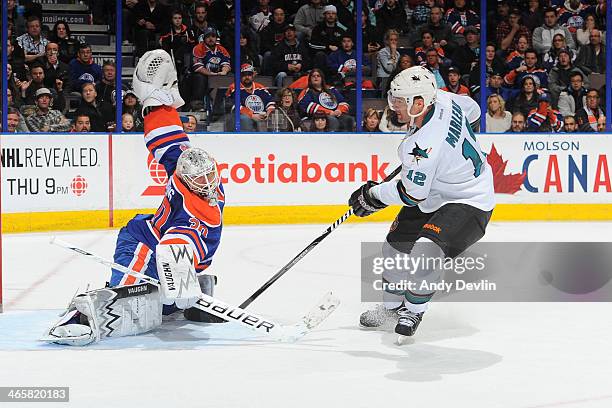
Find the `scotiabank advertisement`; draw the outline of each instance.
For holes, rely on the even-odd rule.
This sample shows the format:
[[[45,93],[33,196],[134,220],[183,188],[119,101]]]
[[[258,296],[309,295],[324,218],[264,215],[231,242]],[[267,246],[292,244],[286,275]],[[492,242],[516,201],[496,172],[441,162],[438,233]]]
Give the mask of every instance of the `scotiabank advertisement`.
[[[238,206],[344,204],[355,187],[370,179],[380,181],[398,165],[397,148],[403,136],[399,134],[324,134],[300,134],[290,135],[268,134],[200,134],[190,136],[193,144],[210,152],[218,162],[226,193],[227,205]],[[113,138],[115,209],[149,208],[156,207],[159,203],[167,178],[165,171],[147,152],[142,137],[119,135]]]

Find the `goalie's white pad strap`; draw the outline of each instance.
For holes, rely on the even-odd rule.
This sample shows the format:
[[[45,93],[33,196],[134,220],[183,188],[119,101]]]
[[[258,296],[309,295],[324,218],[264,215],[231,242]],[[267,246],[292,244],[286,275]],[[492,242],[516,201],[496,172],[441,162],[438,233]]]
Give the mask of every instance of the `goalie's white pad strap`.
[[[73,345],[84,345],[98,341],[105,337],[118,337],[141,334],[159,327],[162,321],[162,305],[158,288],[153,285],[145,283],[136,285],[93,290],[76,296],[58,322],[53,325],[41,340],[62,344]],[[65,324],[79,312],[84,315],[86,323],[75,323]]]
[[[196,275],[194,263],[194,253],[192,248],[187,244],[160,244],[156,246],[156,261],[163,303],[168,305],[175,304],[178,308],[185,309],[193,306],[200,297],[202,293]]]

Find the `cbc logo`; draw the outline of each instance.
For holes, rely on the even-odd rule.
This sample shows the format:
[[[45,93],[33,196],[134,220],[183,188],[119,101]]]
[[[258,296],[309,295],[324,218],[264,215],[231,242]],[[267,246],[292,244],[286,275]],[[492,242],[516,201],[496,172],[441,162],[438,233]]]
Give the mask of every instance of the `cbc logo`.
[[[70,186],[73,193],[77,196],[82,196],[86,192],[88,185],[88,184],[85,178],[79,175],[75,176],[72,181]]]

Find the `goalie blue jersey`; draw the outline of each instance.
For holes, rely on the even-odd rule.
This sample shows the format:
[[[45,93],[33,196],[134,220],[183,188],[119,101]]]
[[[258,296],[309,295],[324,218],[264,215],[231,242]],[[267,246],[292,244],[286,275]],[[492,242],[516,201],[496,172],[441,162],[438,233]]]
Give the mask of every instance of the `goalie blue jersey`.
[[[147,267],[154,255],[156,245],[160,243],[170,244],[174,243],[187,244],[193,249],[196,272],[200,273],[211,264],[213,256],[219,245],[222,228],[222,216],[224,204],[224,190],[220,182],[217,191],[218,199],[214,206],[207,200],[190,191],[175,173],[178,158],[183,151],[190,146],[189,137],[184,133],[178,113],[174,108],[163,106],[156,109],[145,117],[145,142],[148,149],[156,160],[164,166],[169,178],[162,203],[155,214],[143,214],[135,216],[127,225],[127,232],[140,243],[134,252],[130,267],[138,272],[140,268],[149,275],[151,267]],[[132,284],[136,282],[136,278],[124,277],[122,284]]]

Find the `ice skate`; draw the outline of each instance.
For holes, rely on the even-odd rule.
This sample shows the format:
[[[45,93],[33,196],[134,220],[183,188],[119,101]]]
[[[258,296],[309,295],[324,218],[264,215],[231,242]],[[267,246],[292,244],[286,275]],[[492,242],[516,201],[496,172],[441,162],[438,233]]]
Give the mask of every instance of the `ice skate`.
[[[415,313],[409,310],[405,307],[402,307],[397,310],[397,314],[399,317],[397,323],[395,327],[395,331],[398,335],[398,344],[402,344],[406,337],[413,336],[417,329],[422,319],[424,312],[419,313]]]
[[[392,309],[388,309],[382,304],[377,304],[375,308],[364,312],[360,316],[360,327],[366,329],[378,329],[383,328],[389,325],[397,320],[398,316],[397,312],[399,308]]]

